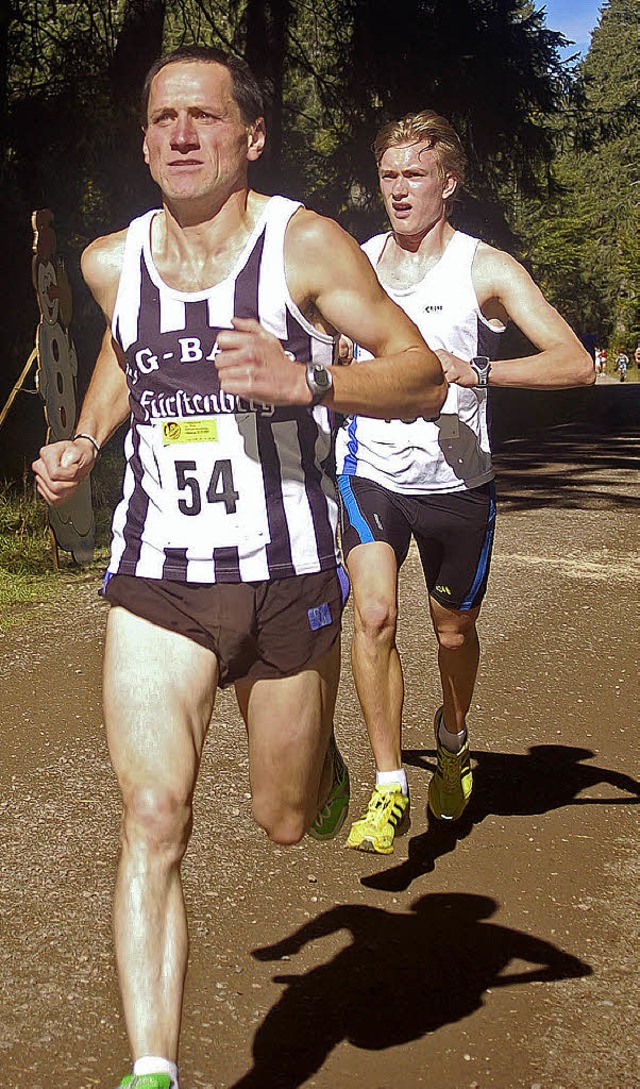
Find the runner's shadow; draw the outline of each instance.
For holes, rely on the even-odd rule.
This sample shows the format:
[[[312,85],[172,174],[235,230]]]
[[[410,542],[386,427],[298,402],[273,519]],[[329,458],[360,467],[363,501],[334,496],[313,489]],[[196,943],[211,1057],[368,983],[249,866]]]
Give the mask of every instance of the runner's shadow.
[[[319,1070],[332,1050],[344,1040],[361,1049],[379,1051],[413,1041],[450,1023],[458,1022],[483,1006],[483,993],[489,988],[588,976],[592,967],[546,941],[514,929],[483,921],[494,913],[498,905],[489,897],[457,893],[425,895],[412,904],[410,913],[393,913],[366,905],[341,905],[324,913],[275,945],[253,951],[259,961],[293,957],[308,943],[346,930],[352,941],[326,962],[299,974],[275,975],[273,980],[287,987],[256,1032],[253,1049],[254,1067],[236,1082],[233,1089],[297,1089]],[[506,972],[511,960],[528,962],[532,967]]]
[[[407,860],[391,868],[362,878],[361,883],[366,887],[395,892],[407,889],[414,879],[434,870],[437,858],[454,850],[458,841],[464,838],[489,814],[509,816],[541,814],[570,805],[622,805],[637,804],[640,800],[640,783],[625,773],[581,763],[595,755],[591,750],[561,745],[538,745],[530,748],[527,755],[486,752],[474,752],[474,789],[470,803],[460,819],[450,824],[439,823],[429,815],[427,831],[409,841]],[[409,750],[404,753],[404,762],[429,772],[435,771],[435,750]],[[605,784],[634,797],[578,797],[584,789]]]

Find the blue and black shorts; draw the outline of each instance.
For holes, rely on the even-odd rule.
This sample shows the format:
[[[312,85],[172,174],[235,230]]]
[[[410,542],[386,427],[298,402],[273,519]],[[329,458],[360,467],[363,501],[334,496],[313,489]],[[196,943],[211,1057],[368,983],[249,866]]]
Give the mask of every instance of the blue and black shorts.
[[[341,474],[338,478],[341,501],[341,536],[343,553],[346,561],[354,548],[364,543],[385,542],[394,549],[399,569],[406,558],[412,536],[416,541],[429,594],[445,608],[464,611],[479,607],[486,592],[494,536],[495,514],[495,486],[493,481],[468,490],[444,494],[407,495],[393,492],[363,477]]]

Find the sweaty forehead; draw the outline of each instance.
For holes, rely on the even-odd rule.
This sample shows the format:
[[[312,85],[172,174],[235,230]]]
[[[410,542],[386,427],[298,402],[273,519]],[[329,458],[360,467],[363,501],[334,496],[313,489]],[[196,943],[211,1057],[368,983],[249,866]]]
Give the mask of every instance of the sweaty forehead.
[[[419,141],[390,147],[384,153],[380,162],[380,169],[405,170],[413,167],[423,169],[437,166],[437,160],[430,140],[425,139]]]
[[[237,111],[230,73],[225,67],[214,62],[190,61],[182,61],[168,64],[158,72],[151,83],[148,107],[149,116],[160,108],[196,105],[200,106],[205,105],[224,108],[226,112]]]

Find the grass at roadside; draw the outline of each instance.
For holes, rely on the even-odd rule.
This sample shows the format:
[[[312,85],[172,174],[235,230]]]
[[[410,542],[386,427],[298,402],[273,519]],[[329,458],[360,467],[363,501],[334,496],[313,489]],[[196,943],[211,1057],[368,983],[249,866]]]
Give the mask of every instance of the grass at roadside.
[[[0,485],[0,606],[3,627],[11,617],[17,605],[44,600],[54,591],[53,568],[45,506],[37,498],[25,480],[22,487],[6,483]]]
[[[5,630],[28,614],[29,606],[41,603],[68,591],[69,581],[82,580],[93,573],[97,574],[105,567],[106,551],[99,532],[95,561],[80,568],[69,554],[60,550],[58,554],[59,570],[54,570],[53,553],[45,504],[36,494],[33,485],[26,476],[22,483],[10,482],[0,483],[0,631]]]

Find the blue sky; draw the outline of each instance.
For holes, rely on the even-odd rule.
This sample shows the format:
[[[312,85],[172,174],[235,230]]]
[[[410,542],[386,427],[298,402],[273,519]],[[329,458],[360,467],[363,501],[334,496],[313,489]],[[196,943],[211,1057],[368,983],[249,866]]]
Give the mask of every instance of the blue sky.
[[[584,54],[588,50],[590,41],[590,34],[599,21],[600,11],[606,0],[536,0],[535,9],[546,8],[546,23],[549,28],[561,32],[576,44],[564,52],[565,56],[578,52]]]

